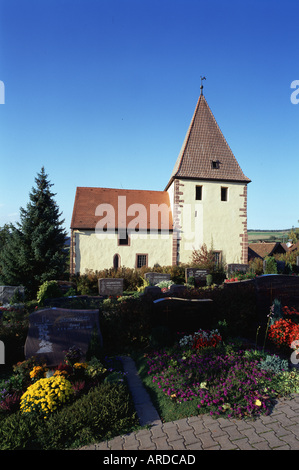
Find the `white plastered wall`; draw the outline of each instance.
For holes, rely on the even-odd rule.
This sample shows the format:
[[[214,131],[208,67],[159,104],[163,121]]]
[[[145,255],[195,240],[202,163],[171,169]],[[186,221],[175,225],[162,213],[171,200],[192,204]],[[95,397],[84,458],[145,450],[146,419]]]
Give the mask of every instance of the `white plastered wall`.
[[[75,246],[76,254],[75,261],[76,265],[75,272],[84,274],[87,269],[95,271],[113,267],[113,258],[116,253],[120,258],[120,266],[125,266],[131,268],[136,268],[136,254],[146,254],[148,258],[148,266],[152,267],[156,264],[162,266],[171,264],[172,234],[167,232],[155,234],[147,233],[143,234],[137,233],[130,234],[129,239],[129,246],[118,245],[118,241],[117,234],[96,234],[95,231],[87,230],[81,231],[77,230],[75,233]]]
[[[244,217],[239,216],[244,214],[244,183],[198,180],[180,180],[180,197],[181,224],[182,228],[181,232],[180,253],[179,259],[181,263],[189,263],[193,249],[199,249],[205,243],[208,249],[213,248],[213,251],[222,251],[223,260],[227,263],[242,263],[242,252],[241,239],[240,235],[244,233]],[[202,186],[202,200],[196,200],[195,196],[196,186]],[[227,201],[221,201],[221,187],[227,188]],[[169,189],[170,197],[173,192],[173,183]]]

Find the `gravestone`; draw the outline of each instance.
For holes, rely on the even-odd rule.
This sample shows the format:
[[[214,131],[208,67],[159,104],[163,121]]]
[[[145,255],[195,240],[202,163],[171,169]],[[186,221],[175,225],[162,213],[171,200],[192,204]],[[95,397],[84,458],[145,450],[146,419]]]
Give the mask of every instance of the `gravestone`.
[[[271,274],[269,275],[264,275],[260,276],[254,280],[256,291],[259,296],[263,296],[264,299],[267,299],[267,309],[271,306],[275,298],[279,300],[285,305],[291,305],[299,303],[299,277],[297,276],[278,274]]]
[[[98,279],[98,284],[99,294],[105,296],[112,296],[123,295],[123,278],[102,278]]]
[[[163,281],[168,281],[171,279],[171,275],[166,273],[161,273],[151,272],[147,272],[149,273],[145,273],[144,278],[150,283],[148,284],[153,286]]]
[[[195,286],[199,287],[200,286],[205,286],[206,284],[206,277],[209,273],[209,271],[204,269],[192,268],[186,268],[185,271],[185,280],[187,284],[189,278],[194,276]]]
[[[59,308],[48,309],[40,310],[30,314],[29,319],[29,328],[27,338],[25,344],[25,355],[26,359],[34,356],[44,361],[50,366],[59,365],[64,359],[66,351],[73,346],[80,348],[85,356],[95,328],[101,340],[101,336],[99,322],[99,310],[74,310]]]
[[[174,284],[172,285],[171,285],[168,291],[168,294],[171,296],[180,295],[184,294],[186,290],[186,286],[184,285],[178,285]]]
[[[258,319],[258,324],[266,324],[270,308],[275,299],[281,300],[282,305],[294,306],[299,304],[299,276],[286,275],[280,274],[264,274],[253,279],[239,282],[227,283],[224,284],[225,289],[233,290],[236,297],[243,297],[242,291],[246,296],[246,291],[253,290],[255,294]]]
[[[286,265],[285,261],[276,261],[277,267],[277,272],[279,273],[283,273],[285,270]]]
[[[162,293],[161,289],[157,286],[146,286],[144,290],[144,296],[159,297],[161,297]]]
[[[246,273],[249,269],[249,265],[247,264],[239,264],[233,263],[235,264],[228,264],[227,268],[228,274],[231,274],[235,272]]]
[[[63,294],[64,295],[71,289],[76,289],[76,284],[68,281],[64,281],[58,280],[57,283],[59,287]]]
[[[6,304],[9,303],[14,294],[19,292],[21,298],[22,297],[23,299],[24,295],[24,287],[22,286],[0,286],[0,303]]]
[[[167,327],[171,331],[175,333],[180,332],[191,333],[198,330],[200,328],[204,329],[208,328],[212,320],[212,311],[213,301],[210,299],[185,299],[173,297],[164,297],[153,301],[152,323],[154,327],[161,326]]]

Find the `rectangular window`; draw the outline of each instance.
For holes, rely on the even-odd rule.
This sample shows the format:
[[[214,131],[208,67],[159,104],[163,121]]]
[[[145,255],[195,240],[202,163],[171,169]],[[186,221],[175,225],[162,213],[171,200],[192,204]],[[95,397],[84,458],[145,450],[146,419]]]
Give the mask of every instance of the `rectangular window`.
[[[144,267],[142,266],[147,266],[148,259],[148,255],[146,254],[137,254],[136,257],[136,267],[139,268]]]
[[[226,187],[221,187],[221,201],[227,201],[228,199],[228,188]]]
[[[120,229],[118,233],[118,245],[121,246],[129,246],[129,236],[127,230]]]
[[[202,186],[196,186],[196,192],[195,199],[198,200],[202,200]]]
[[[217,267],[221,264],[222,258],[222,252],[220,251],[217,251],[213,252],[215,266]]]

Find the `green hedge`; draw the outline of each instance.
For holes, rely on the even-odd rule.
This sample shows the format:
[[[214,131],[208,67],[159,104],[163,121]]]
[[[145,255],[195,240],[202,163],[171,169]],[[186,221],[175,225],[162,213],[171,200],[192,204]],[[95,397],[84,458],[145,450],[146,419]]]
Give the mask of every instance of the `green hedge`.
[[[60,411],[49,416],[46,420],[33,416],[22,415],[19,411],[7,417],[2,413],[0,417],[0,450],[19,450],[26,449],[49,450],[61,450],[69,448],[77,448],[93,442],[98,442],[128,432],[138,425],[138,420],[126,384],[104,383],[93,389],[70,405],[66,406]]]
[[[92,295],[98,293],[98,278],[124,278],[124,291],[136,291],[138,287],[142,286],[144,275],[147,272],[169,273],[173,282],[177,284],[185,283],[185,266],[166,266],[162,267],[160,266],[152,268],[144,267],[139,269],[135,269],[123,267],[116,270],[112,268],[99,271],[88,271],[84,274],[78,274],[71,276],[70,280],[76,284],[78,294],[85,295]]]
[[[146,267],[136,269],[123,267],[116,270],[112,268],[99,271],[87,270],[85,274],[78,274],[70,276],[70,281],[74,283],[76,286],[78,294],[85,295],[93,295],[98,293],[98,278],[124,278],[124,291],[137,291],[137,288],[143,285],[144,274],[148,272],[154,272],[171,274],[170,275],[171,280],[176,284],[185,284],[185,269],[190,266],[183,264],[179,266],[157,266],[152,268]],[[223,269],[215,269],[212,275],[212,283],[221,284],[226,277]]]

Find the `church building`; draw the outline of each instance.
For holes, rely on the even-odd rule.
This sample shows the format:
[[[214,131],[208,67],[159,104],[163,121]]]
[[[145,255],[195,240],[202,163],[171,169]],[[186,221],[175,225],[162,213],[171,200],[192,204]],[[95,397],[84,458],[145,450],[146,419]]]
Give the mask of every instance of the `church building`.
[[[201,87],[201,93],[179,154],[164,191],[131,190],[89,187],[77,187],[71,224],[71,243],[70,272],[83,274],[87,270],[98,271],[105,268],[118,267],[140,268],[144,266],[189,264],[193,249],[200,249],[203,244],[214,251],[216,261],[221,261],[225,263],[248,264],[247,207],[247,186],[250,181],[244,174],[223,135],[207,103]]]

